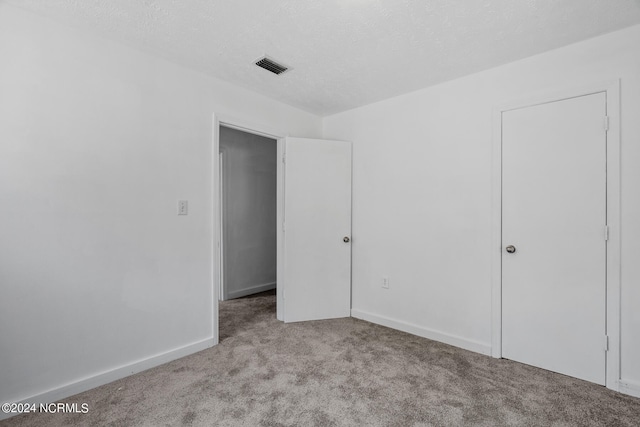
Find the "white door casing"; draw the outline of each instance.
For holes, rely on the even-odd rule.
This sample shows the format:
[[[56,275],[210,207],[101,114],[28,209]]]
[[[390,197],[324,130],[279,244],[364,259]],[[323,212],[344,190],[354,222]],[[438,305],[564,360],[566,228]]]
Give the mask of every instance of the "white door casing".
[[[606,285],[606,253],[605,226],[607,222],[606,195],[606,92],[591,94],[502,112],[502,356],[514,360],[605,385]],[[516,253],[506,253],[508,244],[516,247]]]
[[[224,250],[225,227],[224,209],[226,205],[225,198],[226,194],[224,190],[225,186],[224,177],[224,164],[225,166],[224,153],[219,150],[218,172],[219,210],[218,208],[219,220],[219,251],[220,255],[219,266],[219,300],[223,301],[227,299],[226,291],[224,281],[224,263],[225,265]]]
[[[351,268],[351,142],[287,137],[285,141],[284,156],[284,204],[283,225],[284,280],[280,281],[284,283],[284,321],[289,322],[346,317],[350,317]]]

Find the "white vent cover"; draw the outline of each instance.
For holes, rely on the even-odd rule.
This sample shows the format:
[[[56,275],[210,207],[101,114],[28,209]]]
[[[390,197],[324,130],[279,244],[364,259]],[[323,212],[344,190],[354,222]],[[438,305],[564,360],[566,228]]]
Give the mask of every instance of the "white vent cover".
[[[275,74],[278,75],[282,74],[291,69],[290,68],[266,56],[264,56],[253,62],[258,66]]]

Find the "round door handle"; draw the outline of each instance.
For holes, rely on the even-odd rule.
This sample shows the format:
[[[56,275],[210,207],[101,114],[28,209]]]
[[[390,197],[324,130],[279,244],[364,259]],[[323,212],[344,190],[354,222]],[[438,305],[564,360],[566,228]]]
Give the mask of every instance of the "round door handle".
[[[347,243],[350,242],[350,238],[346,236],[343,238],[343,242]]]
[[[515,246],[511,245],[509,245],[505,248],[508,253],[515,253],[516,251],[516,250]]]

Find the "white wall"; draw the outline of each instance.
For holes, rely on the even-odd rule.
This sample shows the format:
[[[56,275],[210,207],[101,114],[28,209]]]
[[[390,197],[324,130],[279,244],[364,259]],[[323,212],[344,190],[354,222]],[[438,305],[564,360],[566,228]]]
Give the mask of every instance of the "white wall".
[[[622,379],[640,392],[640,215],[640,25],[631,28],[402,96],[325,118],[324,137],[354,141],[353,203],[353,315],[409,330],[488,354],[491,344],[491,190],[492,112],[494,107],[538,93],[621,78],[622,144],[622,318],[621,359]],[[381,289],[381,279],[389,275],[390,289]]]
[[[322,134],[320,118],[127,47],[74,30],[0,2],[0,402],[10,402],[41,395],[45,399],[56,398],[213,344],[212,282],[212,112],[275,128],[296,136],[318,137]],[[189,216],[176,216],[176,200],[189,199]]]
[[[220,150],[223,155],[223,195],[224,287],[225,299],[231,299],[276,288],[276,201],[277,141],[272,139],[225,127],[220,127]]]

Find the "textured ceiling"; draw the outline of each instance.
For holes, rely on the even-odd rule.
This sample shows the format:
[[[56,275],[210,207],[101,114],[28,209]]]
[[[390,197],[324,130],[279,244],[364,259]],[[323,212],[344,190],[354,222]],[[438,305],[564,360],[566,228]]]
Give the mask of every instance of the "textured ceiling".
[[[319,115],[327,115],[370,103],[509,62],[632,25],[640,22],[640,0],[234,0],[9,0],[13,4],[156,54]],[[278,77],[253,65],[253,61],[265,53],[294,69]]]

